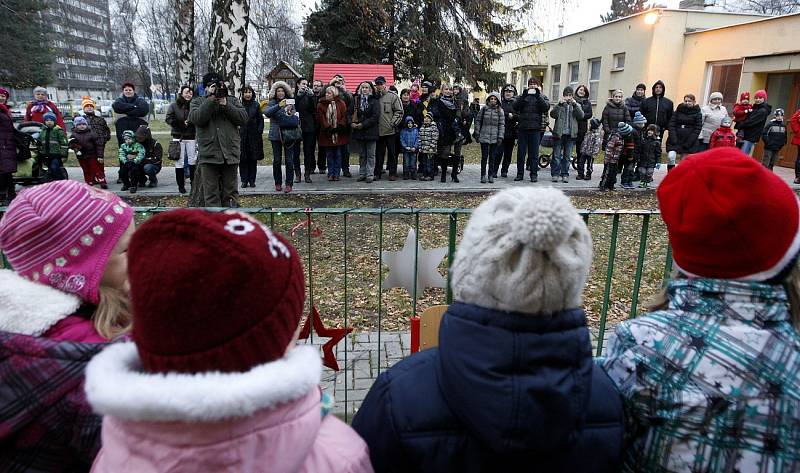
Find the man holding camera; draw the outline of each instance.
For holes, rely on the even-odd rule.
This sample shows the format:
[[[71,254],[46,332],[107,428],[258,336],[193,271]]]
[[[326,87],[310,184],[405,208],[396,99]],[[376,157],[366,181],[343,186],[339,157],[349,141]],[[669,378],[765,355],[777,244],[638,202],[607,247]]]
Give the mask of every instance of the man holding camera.
[[[188,121],[196,126],[199,180],[203,205],[209,207],[238,206],[237,174],[240,157],[240,139],[239,126],[245,125],[248,119],[247,112],[237,98],[228,94],[228,88],[220,75],[209,71],[203,78],[203,84],[205,88],[205,96],[192,100],[188,117]]]

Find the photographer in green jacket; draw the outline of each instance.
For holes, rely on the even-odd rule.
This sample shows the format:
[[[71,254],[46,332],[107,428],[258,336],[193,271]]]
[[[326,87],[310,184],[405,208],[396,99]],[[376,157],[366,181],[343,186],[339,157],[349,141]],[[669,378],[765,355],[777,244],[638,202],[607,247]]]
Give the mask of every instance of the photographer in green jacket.
[[[203,84],[205,88],[205,96],[197,98],[191,102],[188,121],[196,127],[199,181],[202,203],[206,207],[238,206],[237,174],[240,155],[240,138],[239,127],[247,122],[247,113],[239,100],[228,92],[228,88],[221,76],[212,71],[203,76]]]

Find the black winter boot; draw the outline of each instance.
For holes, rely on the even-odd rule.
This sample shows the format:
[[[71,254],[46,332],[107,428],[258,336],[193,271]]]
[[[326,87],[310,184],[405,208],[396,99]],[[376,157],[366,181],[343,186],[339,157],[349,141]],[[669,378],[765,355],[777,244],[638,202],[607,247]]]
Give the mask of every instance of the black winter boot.
[[[186,194],[185,183],[185,178],[184,169],[180,168],[175,168],[175,174],[179,192],[182,194]]]
[[[672,164],[668,164],[667,167],[667,171],[668,173],[677,165]]]
[[[189,173],[190,182],[193,184],[194,182],[195,170],[196,172],[197,165],[190,165],[189,168],[190,175]]]

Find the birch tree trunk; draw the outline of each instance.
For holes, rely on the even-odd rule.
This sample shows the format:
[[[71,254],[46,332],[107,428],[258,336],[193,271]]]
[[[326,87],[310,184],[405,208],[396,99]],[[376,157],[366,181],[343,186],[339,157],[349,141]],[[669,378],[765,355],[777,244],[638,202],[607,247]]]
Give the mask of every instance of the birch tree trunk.
[[[213,0],[211,18],[212,56],[210,60],[210,66],[212,70],[218,73],[227,81],[232,94],[238,95],[245,82],[245,78],[249,17],[249,0]]]
[[[194,0],[175,0],[175,10],[177,13],[174,28],[174,43],[177,49],[176,74],[179,88],[183,85],[189,85],[193,87],[195,83],[194,62]]]

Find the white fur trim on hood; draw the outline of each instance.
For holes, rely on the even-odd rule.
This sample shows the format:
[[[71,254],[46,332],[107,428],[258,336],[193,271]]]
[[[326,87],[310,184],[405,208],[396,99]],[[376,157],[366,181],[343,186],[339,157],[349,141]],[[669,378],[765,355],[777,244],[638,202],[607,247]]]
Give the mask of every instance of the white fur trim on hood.
[[[301,398],[321,381],[321,360],[317,349],[309,346],[296,346],[283,358],[257,366],[244,373],[209,372],[192,374],[176,373],[149,373],[141,370],[141,363],[135,344],[131,342],[112,345],[93,358],[86,370],[85,388],[88,400],[96,413],[130,421],[171,422],[212,422],[249,416],[258,411]]]
[[[63,292],[49,286],[31,281],[10,270],[0,270],[0,331],[33,336],[40,336],[59,321],[75,313],[82,303],[77,296]]]
[[[276,81],[271,87],[268,95],[268,99],[271,100],[275,98],[275,93],[278,87],[283,88],[286,94],[285,98],[293,98],[293,89],[286,82],[282,81]]]

